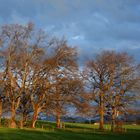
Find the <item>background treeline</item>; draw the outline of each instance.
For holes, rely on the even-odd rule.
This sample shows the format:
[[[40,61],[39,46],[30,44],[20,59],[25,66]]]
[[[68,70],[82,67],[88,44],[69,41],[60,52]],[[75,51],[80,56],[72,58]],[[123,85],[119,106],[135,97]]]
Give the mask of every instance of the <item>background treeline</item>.
[[[15,128],[17,125],[16,121],[17,115],[21,129],[30,116],[31,118],[31,127],[35,128],[35,123],[40,112],[47,112],[47,114],[52,114],[56,116],[56,122],[58,129],[60,126],[60,119],[61,115],[66,114],[73,107],[75,108],[77,113],[87,116],[95,113],[100,115],[100,129],[104,129],[103,125],[104,123],[104,117],[107,113],[111,118],[112,131],[114,131],[116,119],[119,115],[127,112],[130,105],[138,98],[139,92],[139,65],[126,53],[110,51],[104,51],[97,55],[96,57],[86,60],[84,67],[79,70],[77,49],[68,45],[64,39],[57,39],[57,38],[48,36],[45,31],[34,28],[33,24],[31,23],[25,26],[16,24],[9,25],[5,25],[0,28],[0,123],[3,112],[10,112],[10,120],[9,127]]]

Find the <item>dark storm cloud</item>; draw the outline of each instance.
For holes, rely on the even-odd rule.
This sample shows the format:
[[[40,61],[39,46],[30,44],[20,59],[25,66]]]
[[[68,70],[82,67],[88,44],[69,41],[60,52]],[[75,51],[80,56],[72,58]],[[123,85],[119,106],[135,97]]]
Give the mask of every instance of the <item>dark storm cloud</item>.
[[[36,25],[43,28],[49,32],[59,37],[65,35],[71,45],[79,46],[79,50],[80,54],[84,57],[89,57],[103,49],[109,49],[113,50],[114,49],[118,51],[121,50],[131,52],[138,58],[137,52],[140,50],[140,5],[140,0],[0,0],[0,20],[1,24],[6,23],[19,23],[24,24],[30,21],[35,22]]]

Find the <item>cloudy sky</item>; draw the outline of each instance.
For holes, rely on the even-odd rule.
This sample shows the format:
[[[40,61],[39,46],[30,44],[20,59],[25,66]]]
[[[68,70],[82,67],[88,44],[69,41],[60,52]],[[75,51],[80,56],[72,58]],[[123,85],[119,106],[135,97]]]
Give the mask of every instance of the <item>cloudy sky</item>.
[[[34,22],[36,26],[42,28],[51,34],[55,35],[59,37],[64,36],[68,41],[68,43],[78,47],[80,53],[83,57],[87,57],[91,56],[104,49],[114,50],[121,51],[127,51],[131,54],[134,55],[137,60],[140,61],[140,0],[0,0],[0,25],[11,23],[16,23],[25,24],[29,22],[29,21]]]

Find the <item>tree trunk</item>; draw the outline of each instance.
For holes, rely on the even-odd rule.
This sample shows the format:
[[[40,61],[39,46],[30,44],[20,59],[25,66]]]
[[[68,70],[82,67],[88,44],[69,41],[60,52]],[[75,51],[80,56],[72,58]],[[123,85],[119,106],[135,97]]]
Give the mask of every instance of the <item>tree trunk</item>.
[[[100,130],[104,130],[104,104],[103,93],[101,91],[100,96],[100,104],[99,108],[100,118],[99,128]]]
[[[14,106],[14,103],[12,103],[11,110],[11,117],[10,124],[10,128],[16,128],[15,115],[16,117],[16,110]]]
[[[60,121],[61,123],[60,118],[60,113],[61,112],[57,111],[56,118],[56,124],[57,128],[60,128]]]
[[[112,109],[112,113],[111,126],[111,130],[113,133],[115,129],[115,125],[116,113],[115,107],[113,105]]]
[[[0,125],[1,127],[1,123],[2,113],[2,101],[0,101]]]
[[[24,119],[23,114],[22,112],[20,119],[20,129],[24,128],[23,127],[23,123]]]
[[[32,117],[31,128],[35,128],[35,124],[37,119],[38,113],[39,108],[37,106],[35,109]]]
[[[28,119],[27,118],[27,114],[23,114],[23,123],[25,124],[26,123]]]

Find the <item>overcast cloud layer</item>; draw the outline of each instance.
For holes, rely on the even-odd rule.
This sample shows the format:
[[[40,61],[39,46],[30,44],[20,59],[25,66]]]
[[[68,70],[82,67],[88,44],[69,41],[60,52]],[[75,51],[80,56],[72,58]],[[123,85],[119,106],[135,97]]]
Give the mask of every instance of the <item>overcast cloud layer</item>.
[[[50,33],[55,35],[59,37],[61,36],[65,36],[69,43],[75,46],[78,46],[80,54],[84,57],[88,57],[104,49],[114,50],[121,51],[127,51],[131,54],[135,56],[136,59],[140,61],[140,55],[139,57],[140,47],[140,0],[0,0],[0,25],[7,23],[16,23],[25,24],[30,21],[35,23],[36,26],[43,28]]]

